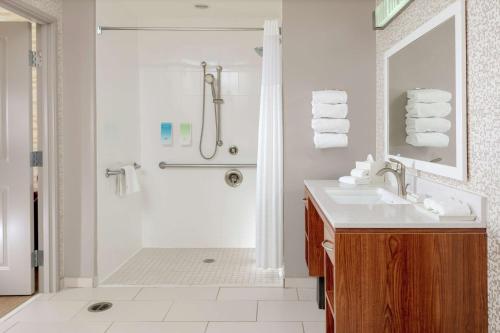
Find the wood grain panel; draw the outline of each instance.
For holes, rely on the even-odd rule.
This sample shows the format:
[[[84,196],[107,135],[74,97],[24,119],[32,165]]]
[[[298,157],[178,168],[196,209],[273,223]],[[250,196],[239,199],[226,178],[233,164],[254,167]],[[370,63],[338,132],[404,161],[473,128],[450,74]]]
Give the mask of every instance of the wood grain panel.
[[[335,273],[335,323],[337,332],[466,332],[487,332],[486,251],[486,238],[484,234],[424,234],[336,233]]]
[[[323,235],[324,226],[323,222],[316,209],[309,199],[307,211],[308,213],[307,221],[308,219],[308,248],[307,252],[308,256],[308,261],[309,275],[319,277],[324,276],[323,272],[324,258],[324,252],[323,248],[321,244],[324,239],[324,233]]]

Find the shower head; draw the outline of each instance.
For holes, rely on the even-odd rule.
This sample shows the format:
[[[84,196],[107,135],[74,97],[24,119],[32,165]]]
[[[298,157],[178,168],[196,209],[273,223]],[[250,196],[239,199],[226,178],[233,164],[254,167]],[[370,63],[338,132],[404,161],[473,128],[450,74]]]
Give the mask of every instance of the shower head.
[[[263,56],[263,47],[255,47],[254,49],[257,54],[261,57]]]
[[[209,73],[210,74],[205,74],[204,81],[205,79],[205,83],[210,84],[211,88],[212,94],[213,99],[216,100],[217,98],[216,92],[215,89],[215,79],[214,75]]]

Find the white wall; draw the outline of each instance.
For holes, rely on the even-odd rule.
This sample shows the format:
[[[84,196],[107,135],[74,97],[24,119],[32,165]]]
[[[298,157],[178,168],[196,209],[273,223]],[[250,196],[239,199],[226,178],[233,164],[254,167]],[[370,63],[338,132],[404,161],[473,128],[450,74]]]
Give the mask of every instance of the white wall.
[[[104,173],[106,168],[119,168],[123,165],[140,162],[141,154],[140,140],[139,85],[137,46],[137,35],[134,31],[126,34],[103,34],[97,38],[96,84],[97,116],[96,120],[97,136],[97,188],[98,276],[101,281],[114,271],[128,258],[141,248],[142,229],[141,222],[142,198],[141,194],[135,194],[125,197],[116,196],[116,176],[105,178]]]
[[[239,188],[231,188],[225,183],[224,176],[227,169],[158,169],[158,162],[163,161],[171,163],[256,163],[261,65],[261,59],[254,51],[254,47],[262,45],[262,32],[141,32],[139,39],[140,61],[140,94],[142,137],[142,163],[144,167],[144,174],[143,247],[255,247],[255,169],[242,169],[244,180]],[[202,86],[203,88],[201,61],[206,61],[212,71],[217,64],[223,66],[222,81],[221,132],[224,143],[213,160],[208,162],[200,157],[198,146],[201,127]],[[204,150],[211,153],[215,138],[213,105],[210,88],[207,84],[205,124],[206,128]],[[163,120],[172,122],[174,127],[174,141],[171,147],[162,146],[160,142],[160,124]],[[181,146],[179,139],[179,122],[191,122],[193,131],[191,147]],[[235,156],[228,154],[229,145],[238,145],[240,153]]]

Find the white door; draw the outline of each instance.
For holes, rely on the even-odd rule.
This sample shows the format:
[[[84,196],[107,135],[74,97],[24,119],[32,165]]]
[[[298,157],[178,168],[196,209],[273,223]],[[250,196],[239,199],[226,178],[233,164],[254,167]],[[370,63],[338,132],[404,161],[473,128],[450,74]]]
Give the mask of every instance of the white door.
[[[30,165],[30,155],[32,143],[31,108],[31,68],[29,62],[29,51],[31,47],[31,27],[29,22],[2,22],[0,26],[0,295],[25,295],[34,293],[34,271],[31,265],[31,254],[33,247],[32,173]]]

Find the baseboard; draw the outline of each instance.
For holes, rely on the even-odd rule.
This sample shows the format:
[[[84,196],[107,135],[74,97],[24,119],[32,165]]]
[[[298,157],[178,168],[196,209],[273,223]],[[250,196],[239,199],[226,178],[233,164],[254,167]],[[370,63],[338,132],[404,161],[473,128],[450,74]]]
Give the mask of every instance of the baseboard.
[[[289,278],[285,277],[285,287],[290,288],[316,288],[317,283],[317,279],[313,277],[303,278]]]
[[[92,278],[84,278],[80,277],[76,278],[72,278],[64,277],[62,283],[62,288],[60,289],[71,288],[90,288],[94,287],[94,279]]]

